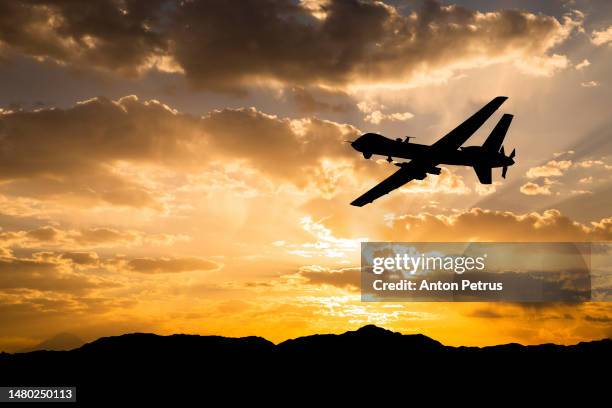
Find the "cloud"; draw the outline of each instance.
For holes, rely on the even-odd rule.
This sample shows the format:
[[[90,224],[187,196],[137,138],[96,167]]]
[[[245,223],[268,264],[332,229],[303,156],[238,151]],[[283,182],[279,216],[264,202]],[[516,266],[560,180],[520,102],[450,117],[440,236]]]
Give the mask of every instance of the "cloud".
[[[379,124],[383,121],[405,121],[415,116],[409,112],[400,113],[398,112],[389,114],[385,114],[378,110],[371,112],[365,116],[364,121],[369,122],[373,124]]]
[[[140,257],[131,258],[123,257],[102,258],[96,252],[88,251],[39,251],[25,257],[17,257],[10,254],[0,257],[0,305],[4,295],[11,294],[19,295],[30,293],[20,291],[40,291],[52,294],[82,295],[98,291],[110,290],[126,286],[125,276],[121,272],[135,272],[145,274],[169,274],[193,271],[207,271],[218,270],[221,266],[214,262],[195,257],[160,257],[156,258]],[[132,291],[135,285],[130,285]]]
[[[544,178],[540,184],[533,182],[528,182],[520,187],[521,193],[528,195],[552,195],[551,187],[558,183],[548,177],[560,177],[566,175],[566,172],[571,169],[589,169],[594,167],[598,167],[604,170],[608,170],[608,166],[604,160],[587,159],[579,161],[563,160],[552,160],[544,165],[530,168],[526,174],[528,178]],[[577,182],[581,184],[589,184],[593,183],[593,176],[579,178]],[[579,195],[593,193],[589,191],[581,189],[570,190],[570,194]],[[556,157],[570,153],[569,152],[563,153],[555,154]]]
[[[477,240],[484,241],[519,241],[542,241],[546,242],[579,241],[606,241],[612,239],[612,217],[585,224],[574,221],[555,209],[546,210],[542,213],[534,212],[521,214],[508,211],[485,210],[478,208],[473,208],[469,210],[457,211],[449,215],[423,213],[415,215],[396,216],[391,220],[391,224],[382,231],[385,239],[395,241],[415,241],[419,240],[430,241],[443,241],[456,242]]]
[[[544,178],[542,184],[538,184],[533,182],[528,182],[520,187],[520,192],[526,195],[551,195],[552,193],[551,188],[555,183],[547,178]]]
[[[360,268],[351,268],[331,269],[315,265],[301,267],[298,272],[298,276],[305,278],[309,284],[316,285],[329,285],[345,289],[354,290],[358,290],[360,286]]]
[[[561,156],[567,155],[567,156],[575,154],[575,151],[573,150],[569,150],[567,151],[557,152],[553,153],[553,157],[556,158],[560,157]]]
[[[291,89],[290,93],[299,111],[306,113],[322,112],[343,113],[349,111],[349,106],[345,103],[341,103],[327,102],[316,98],[312,92],[302,87],[295,87]],[[327,92],[319,88],[316,93],[320,94],[324,94],[327,98],[337,96],[338,93]],[[346,95],[342,93],[341,95]]]
[[[496,181],[489,185],[485,185],[480,183],[476,183],[475,186],[475,191],[478,195],[482,196],[486,196],[491,194],[495,192],[497,186],[501,185],[501,183]]]
[[[86,207],[103,204],[163,209],[163,196],[167,193],[153,176],[160,168],[176,174],[199,174],[216,166],[219,162],[240,163],[242,174],[254,172],[278,183],[290,183],[300,188],[313,184],[328,158],[352,163],[356,160],[343,141],[355,138],[359,131],[352,126],[314,118],[298,119],[285,119],[260,112],[253,108],[215,110],[201,117],[182,114],[158,101],[140,101],[134,96],[126,96],[115,101],[99,98],[81,102],[69,109],[47,109],[30,112],[19,111],[0,114],[0,180],[5,182],[0,188],[5,195],[46,200],[62,199],[63,203]]]
[[[590,168],[596,166],[605,166],[605,164],[603,160],[584,160],[582,161],[574,163],[576,167],[585,168]]]
[[[360,242],[366,240],[366,238],[358,238],[354,239],[335,237],[331,230],[324,225],[323,221],[316,221],[309,217],[303,217],[300,221],[301,228],[311,237],[317,239],[313,242],[309,242],[298,244],[281,241],[275,241],[274,246],[285,248],[288,253],[306,258],[318,257],[337,258],[343,258],[347,252],[356,252],[359,248]]]
[[[392,5],[377,1],[339,0],[298,3],[290,0],[226,2],[222,0],[175,2],[168,12],[168,2],[160,0],[120,2],[100,0],[89,3],[44,1],[4,3],[0,10],[0,40],[5,54],[15,53],[79,68],[101,70],[131,77],[152,70],[172,72],[182,75],[199,88],[227,91],[235,91],[255,83],[345,86],[355,84],[397,83],[418,82],[431,75],[436,77],[453,75],[454,70],[473,68],[497,62],[512,63],[527,72],[537,75],[548,75],[569,65],[566,56],[549,53],[551,49],[566,40],[574,29],[581,27],[582,14],[565,15],[560,21],[551,16],[516,10],[481,12],[454,5],[446,6],[430,0],[406,16]],[[604,37],[598,33],[593,40],[600,44]]]
[[[570,64],[569,59],[564,55],[553,54],[553,55],[545,57],[532,57],[529,59],[523,61],[519,60],[514,63],[524,72],[532,75],[548,77],[552,76],[557,71],[567,68]]]
[[[137,231],[124,231],[108,228],[87,228],[76,233],[72,232],[68,234],[74,241],[78,245],[95,247],[96,246],[103,246],[111,244],[118,244],[123,246],[140,245],[151,245],[155,246],[162,245],[169,245],[177,241],[186,240],[186,236],[179,236],[168,234],[147,234]]]
[[[355,139],[360,132],[354,127],[314,118],[297,119],[293,120],[279,118],[262,113],[253,108],[247,109],[225,109],[212,112],[202,119],[202,127],[208,138],[209,148],[213,148],[216,153],[234,159],[242,159],[259,171],[278,180],[288,181],[302,187],[311,181],[312,176],[321,166],[323,158],[343,158],[350,161],[356,159],[344,141]]]
[[[550,177],[555,176],[562,176],[564,171],[568,169],[572,166],[572,161],[568,160],[563,160],[559,161],[555,160],[552,160],[544,165],[535,167],[529,169],[526,174],[528,178]]]
[[[219,265],[210,261],[193,257],[184,257],[182,258],[135,258],[127,261],[126,265],[129,270],[136,272],[148,274],[175,273],[195,271],[207,271],[219,269]]]
[[[612,316],[608,315],[596,316],[587,315],[583,318],[587,321],[590,322],[605,324],[609,324],[612,323]]]
[[[585,59],[579,63],[575,65],[575,69],[577,70],[581,70],[591,65],[590,61],[587,59]]]
[[[407,112],[384,113],[381,111],[387,108],[383,105],[373,101],[362,101],[357,104],[358,109],[362,112],[366,114],[363,121],[375,124],[379,124],[383,121],[405,121],[414,117],[413,113]]]
[[[2,186],[5,193],[17,196],[26,196],[35,190],[35,198],[53,199],[59,196],[82,205],[90,205],[100,202],[133,207],[157,207],[158,203],[150,190],[120,174],[116,166],[122,161],[134,162],[154,166],[185,163],[195,159],[192,153],[193,145],[197,143],[196,137],[195,118],[177,114],[165,105],[155,101],[139,102],[135,96],[128,96],[115,101],[99,98],[81,102],[69,109],[49,109],[30,112],[21,111],[0,115],[0,179],[11,182]]]
[[[596,87],[600,85],[599,82],[595,81],[592,80],[592,81],[581,82],[581,86],[587,88]]]
[[[498,319],[506,317],[510,317],[503,314],[499,311],[491,308],[480,308],[472,311],[468,313],[468,316],[472,317],[488,319]]]
[[[591,37],[591,41],[594,45],[599,46],[604,45],[612,41],[612,26],[610,26],[606,29],[600,31],[594,30],[592,33]]]
[[[71,250],[79,250],[95,248],[108,248],[121,247],[125,248],[137,246],[167,246],[179,241],[183,241],[188,238],[180,235],[164,234],[148,234],[134,230],[120,230],[109,228],[87,228],[79,230],[69,230],[61,229],[51,226],[44,226],[29,230],[0,231],[0,248],[59,248]]]
[[[89,251],[91,252],[66,252],[61,254],[60,257],[61,259],[65,259],[77,265],[88,265],[86,266],[97,265],[99,262],[99,258],[97,253]]]
[[[565,325],[572,321],[578,321],[582,320],[591,321],[590,317],[595,316],[603,317],[600,323],[605,323],[608,317],[606,307],[600,310],[596,303],[588,303],[574,304],[569,307],[561,303],[525,304],[506,304],[496,303],[484,307],[478,306],[477,308],[468,310],[465,316],[487,319],[507,319],[516,321],[518,319],[527,319],[541,322],[560,320],[565,321]]]
[[[141,71],[154,66],[162,69],[172,65],[170,56],[166,53],[169,39],[157,30],[163,1],[157,0],[149,2],[135,1],[118,3],[113,1],[97,0],[86,5],[77,3],[48,1],[34,2],[4,2],[0,8],[0,43],[11,51],[41,59],[47,59],[79,67],[90,67],[112,71],[127,75],[136,75]]]
[[[117,282],[105,278],[79,273],[72,266],[73,262],[81,266],[87,261],[87,257],[73,254],[61,255],[50,253],[41,252],[35,254],[30,258],[0,258],[0,290],[25,289],[65,293],[84,293],[96,289],[112,288],[120,286]]]
[[[452,172],[447,167],[441,167],[441,171],[440,175],[430,175],[422,180],[414,180],[400,188],[400,192],[422,194],[426,193],[434,193],[457,194],[461,195],[470,193],[471,189],[464,184],[463,177]]]

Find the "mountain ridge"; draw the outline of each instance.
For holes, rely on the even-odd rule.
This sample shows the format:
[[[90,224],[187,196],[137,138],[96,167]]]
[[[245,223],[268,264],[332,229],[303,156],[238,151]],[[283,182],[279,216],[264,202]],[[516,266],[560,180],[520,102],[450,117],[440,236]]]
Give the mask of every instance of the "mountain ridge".
[[[524,345],[520,343],[507,343],[485,346],[449,346],[421,333],[405,334],[369,324],[351,331],[338,334],[330,333],[320,333],[288,339],[275,344],[271,341],[260,336],[229,337],[218,335],[206,335],[177,333],[168,335],[162,335],[153,333],[139,332],[127,333],[114,336],[104,336],[90,342],[85,343],[78,347],[65,350],[41,349],[41,345],[46,344],[49,340],[42,342],[33,348],[21,350],[13,353],[0,352],[0,355],[11,355],[41,352],[92,350],[98,347],[111,346],[122,342],[126,343],[145,339],[159,342],[176,340],[203,341],[213,344],[217,342],[227,342],[236,346],[244,345],[250,342],[254,344],[259,343],[261,347],[282,348],[293,347],[298,344],[306,342],[333,341],[339,341],[354,338],[365,340],[396,340],[401,339],[410,340],[417,344],[422,344],[433,350],[437,347],[441,350],[487,350],[503,348],[512,349],[533,349],[537,348],[544,349],[548,348],[569,349],[567,350],[602,344],[612,346],[612,339],[607,338],[585,341],[570,345],[564,345],[553,343],[547,343],[531,345]],[[51,340],[56,339],[55,335]]]
[[[24,353],[43,350],[48,351],[52,351],[73,350],[85,344],[85,342],[77,336],[71,333],[62,332],[33,346],[27,347],[16,352],[20,353]]]
[[[134,333],[101,338],[69,351],[36,351],[25,353],[0,353],[0,385],[37,386],[76,386],[78,401],[115,403],[120,399],[140,401],[150,399],[156,402],[158,397],[175,398],[174,390],[201,399],[201,391],[227,399],[247,398],[281,388],[302,392],[306,383],[330,391],[340,382],[350,382],[373,375],[393,376],[402,370],[420,374],[417,379],[421,385],[443,372],[456,373],[460,370],[461,379],[482,378],[485,373],[492,382],[519,372],[536,384],[542,376],[558,379],[568,373],[568,367],[577,366],[577,373],[592,372],[592,367],[604,364],[612,353],[612,339],[597,340],[566,346],[551,344],[528,346],[511,344],[483,347],[447,346],[422,334],[403,334],[371,325],[338,334],[318,334],[291,339],[275,344],[261,337],[251,336],[236,338],[179,334],[165,336],[149,333]]]

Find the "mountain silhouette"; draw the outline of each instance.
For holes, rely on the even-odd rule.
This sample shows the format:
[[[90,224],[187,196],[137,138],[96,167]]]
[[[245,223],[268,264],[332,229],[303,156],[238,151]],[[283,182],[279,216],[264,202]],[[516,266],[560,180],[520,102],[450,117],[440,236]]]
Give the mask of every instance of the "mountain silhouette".
[[[369,325],[343,334],[319,334],[288,340],[277,345],[261,337],[234,338],[178,334],[166,336],[138,333],[102,338],[69,351],[36,351],[25,353],[0,353],[0,385],[52,385],[77,386],[77,401],[117,401],[118,396],[140,400],[151,397],[150,392],[163,393],[178,388],[187,393],[205,389],[206,395],[220,394],[234,397],[250,395],[266,389],[299,387],[305,381],[316,381],[322,387],[329,387],[341,378],[352,378],[356,375],[377,376],[391,375],[397,369],[417,372],[426,379],[445,370],[464,373],[481,370],[478,375],[498,369],[507,372],[517,369],[524,371],[522,375],[558,375],[574,363],[586,367],[604,363],[612,350],[612,339],[604,339],[568,346],[549,344],[530,346],[511,344],[486,347],[451,347],[420,334],[405,335],[375,326]]]
[[[447,349],[439,342],[421,334],[405,335],[372,325],[367,325],[355,331],[349,331],[339,335],[329,334],[307,336],[285,341],[279,344],[277,348],[280,353],[297,355],[316,354],[320,355],[329,354],[339,356],[366,349],[379,347],[390,348],[400,347],[413,353],[443,351]]]
[[[53,337],[43,341],[36,345],[31,347],[25,348],[18,352],[22,353],[40,350],[58,351],[65,350],[69,350],[77,348],[83,345],[84,341],[77,336],[73,334],[69,333],[58,333]]]

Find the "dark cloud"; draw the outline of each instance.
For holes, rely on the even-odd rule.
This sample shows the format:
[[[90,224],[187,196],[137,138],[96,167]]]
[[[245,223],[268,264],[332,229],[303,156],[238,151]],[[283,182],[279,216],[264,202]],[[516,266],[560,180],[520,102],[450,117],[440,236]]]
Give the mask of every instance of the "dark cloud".
[[[213,262],[197,258],[189,257],[191,258],[138,258],[132,259],[127,262],[128,269],[137,272],[149,274],[168,273],[176,273],[192,271],[204,271],[217,269],[219,265]]]
[[[27,231],[25,234],[27,238],[32,239],[39,241],[46,241],[44,242],[54,241],[60,235],[60,231],[55,228],[48,226],[44,227],[41,227],[34,230]]]
[[[57,262],[57,257],[43,255],[28,259],[0,259],[0,290],[24,288],[45,291],[72,293],[82,293],[99,288],[110,288],[118,286],[117,284],[108,280],[76,273],[70,270],[64,270],[63,264]]]
[[[586,322],[591,329],[600,325],[606,327],[610,326],[612,319],[610,312],[610,304],[606,302],[592,302],[576,303],[554,302],[536,302],[534,303],[491,303],[483,307],[468,310],[464,315],[468,317],[488,319],[505,319],[510,321],[518,319],[523,319],[540,322],[558,320],[568,322],[565,324],[580,324],[581,321]]]
[[[496,319],[508,317],[509,316],[505,315],[499,311],[491,308],[482,308],[480,309],[476,309],[472,311],[467,315],[471,317],[490,319]]]
[[[86,228],[78,230],[69,230],[61,229],[50,226],[45,226],[25,231],[21,230],[5,231],[0,231],[0,248],[54,248],[58,247],[76,250],[87,248],[95,248],[123,246],[127,247],[139,245],[151,245],[155,246],[171,244],[178,238],[174,235],[166,234],[148,234],[134,230],[120,230],[109,228]],[[77,254],[82,252],[73,252]]]
[[[612,324],[612,316],[608,315],[595,316],[587,315],[586,314],[585,319],[585,320],[589,322],[605,324]]]
[[[94,252],[68,252],[60,254],[60,258],[68,260],[75,264],[79,265],[94,266],[98,264],[99,260],[98,255]]]
[[[186,128],[191,120],[185,116],[177,116],[165,106],[155,101],[141,103],[134,97],[126,97],[114,102],[100,97],[79,104],[67,110],[52,109],[29,112],[6,113],[0,116],[0,137],[2,162],[0,166],[3,179],[72,173],[79,174],[85,167],[89,167],[88,174],[96,176],[95,172],[105,172],[98,164],[115,160],[139,160],[160,161],[173,158],[187,150],[186,141],[190,132]],[[181,131],[185,136],[178,140],[172,136]]]
[[[360,268],[344,268],[335,270],[319,267],[310,267],[306,266],[301,268],[298,273],[304,278],[306,278],[309,284],[318,285],[329,285],[347,289],[355,290],[360,287]]]
[[[155,29],[161,24],[160,15],[164,1],[156,0],[128,0],[124,1],[98,0],[85,2],[54,0],[26,0],[0,3],[0,40],[9,45],[11,50],[34,57],[43,57],[78,66],[92,66],[128,74],[135,74],[155,55],[166,52],[168,40],[162,33]]]
[[[249,84],[266,81],[304,85],[314,84],[341,85],[357,82],[404,82],[432,70],[456,66],[471,67],[482,65],[483,61],[510,61],[546,73],[565,64],[563,57],[549,55],[551,48],[565,39],[577,21],[566,19],[561,23],[554,17],[514,10],[482,13],[457,6],[444,6],[434,0],[424,1],[422,7],[406,16],[389,4],[368,0],[332,0],[302,3],[293,0],[193,1],[100,0],[87,2],[50,0],[32,0],[17,2],[3,2],[0,11],[0,39],[7,51],[52,60],[78,67],[99,69],[132,75],[154,68],[183,73],[197,87],[216,90],[238,90]]]
[[[143,241],[143,234],[132,231],[124,231],[108,228],[88,228],[80,231],[73,235],[73,239],[76,244],[87,246],[97,246],[112,245],[118,243],[125,245],[129,245],[132,243],[139,243]]]
[[[194,127],[188,128],[195,119],[175,114],[162,104],[154,101],[140,103],[133,97],[127,97],[115,102],[100,98],[80,103],[68,110],[52,109],[30,112],[17,112],[0,115],[0,168],[2,180],[11,180],[11,184],[4,186],[6,192],[13,195],[41,198],[53,198],[70,192],[69,199],[89,205],[101,201],[113,204],[140,207],[156,207],[157,203],[149,191],[120,174],[111,166],[119,161],[138,161],[142,163],[166,163],[180,159],[185,165],[191,156],[186,153],[191,148],[186,145],[191,139]]]
[[[316,112],[322,112],[343,113],[349,111],[350,107],[347,103],[336,102],[330,102],[320,99],[310,90],[300,87],[293,87],[290,92],[293,99],[299,111],[309,114]],[[324,93],[327,98],[340,95],[347,96],[343,93],[337,93],[327,92],[319,90],[318,93]]]

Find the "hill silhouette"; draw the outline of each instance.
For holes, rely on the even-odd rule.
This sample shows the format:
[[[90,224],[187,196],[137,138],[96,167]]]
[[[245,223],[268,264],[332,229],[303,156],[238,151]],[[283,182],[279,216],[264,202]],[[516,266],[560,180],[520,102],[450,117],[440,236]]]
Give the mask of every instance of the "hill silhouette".
[[[73,334],[69,333],[59,333],[54,336],[37,344],[37,345],[20,350],[19,352],[22,353],[40,350],[58,351],[65,350],[70,350],[79,347],[84,344],[84,341],[77,336]]]
[[[612,350],[612,339],[605,339],[568,346],[549,344],[533,346],[510,344],[487,347],[450,347],[421,334],[406,335],[370,325],[338,335],[328,334],[307,336],[285,341],[277,345],[260,337],[229,338],[220,336],[206,336],[177,334],[166,336],[138,333],[102,338],[69,351],[37,351],[26,353],[0,353],[0,385],[73,385],[77,387],[77,400],[113,401],[117,396],[143,398],[152,390],[169,390],[179,386],[184,391],[205,388],[207,393],[221,392],[229,386],[239,384],[240,392],[254,392],[263,387],[296,386],[295,382],[316,371],[316,380],[324,383],[360,373],[390,374],[398,367],[421,373],[434,373],[445,368],[464,371],[490,370],[494,367],[505,370],[530,368],[527,374],[555,374],[562,365],[566,371],[569,363],[587,367],[604,362]]]

